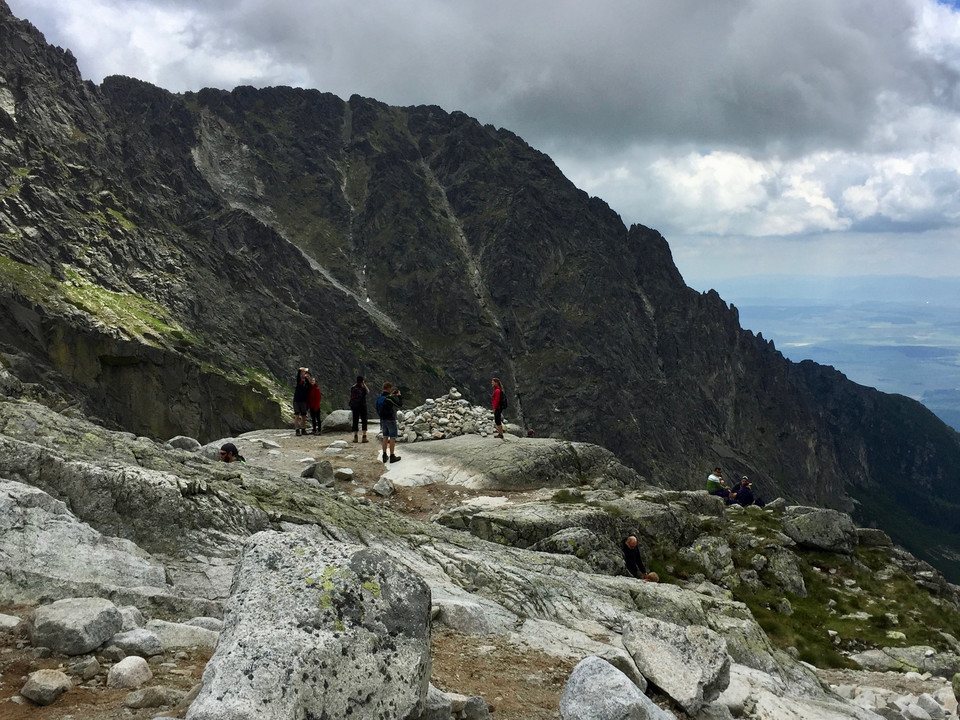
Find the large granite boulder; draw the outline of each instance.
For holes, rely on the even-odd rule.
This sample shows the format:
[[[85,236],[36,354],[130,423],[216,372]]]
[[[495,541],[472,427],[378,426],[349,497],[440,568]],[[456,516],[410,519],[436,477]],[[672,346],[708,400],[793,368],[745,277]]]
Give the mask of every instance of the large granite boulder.
[[[34,612],[29,630],[32,645],[50,648],[54,652],[70,656],[83,654],[95,649],[120,631],[123,623],[120,611],[112,602],[99,598],[69,598],[39,607]]]
[[[577,526],[562,529],[550,536],[531,545],[529,549],[537,551],[572,555],[586,561],[595,571],[615,575],[622,575],[627,573],[626,567],[621,550],[610,538],[601,536],[586,528]]]
[[[426,696],[430,671],[430,592],[424,582],[378,550],[334,542],[315,535],[267,531],[253,536],[244,549],[225,616],[225,626],[217,649],[204,671],[203,688],[186,716],[191,720],[266,720],[295,717],[407,717],[418,713]]]
[[[63,502],[36,488],[17,482],[0,479],[0,600],[10,603],[36,602],[43,598],[88,595],[106,596],[123,587],[152,588],[152,592],[172,592],[166,582],[164,567],[128,540],[104,535],[74,517]]]
[[[629,678],[608,662],[595,656],[589,656],[577,664],[564,687],[559,706],[561,720],[668,720],[672,717],[655,705]]]
[[[321,422],[321,433],[332,432],[347,432],[352,430],[352,411],[341,409],[331,411]]]
[[[702,626],[681,626],[647,617],[636,617],[630,622],[623,636],[624,646],[632,656],[642,674],[676,701],[689,714],[694,715],[707,703],[717,698],[729,683],[730,657],[727,652],[726,644],[720,635]]]
[[[835,510],[800,506],[788,508],[785,512],[783,519],[783,532],[800,546],[814,549],[847,554],[852,553],[858,542],[857,529],[850,516]]]

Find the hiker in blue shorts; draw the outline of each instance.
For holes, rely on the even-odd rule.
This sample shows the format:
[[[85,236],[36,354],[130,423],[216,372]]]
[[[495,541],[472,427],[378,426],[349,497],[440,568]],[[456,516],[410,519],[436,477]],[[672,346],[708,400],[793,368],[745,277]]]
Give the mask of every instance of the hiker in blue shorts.
[[[398,462],[401,458],[395,454],[395,447],[398,431],[396,416],[396,410],[402,406],[402,399],[399,389],[395,389],[391,382],[384,382],[382,394],[377,398],[376,406],[380,419],[382,442],[382,462],[386,463],[388,459],[387,449],[389,445],[389,463]]]

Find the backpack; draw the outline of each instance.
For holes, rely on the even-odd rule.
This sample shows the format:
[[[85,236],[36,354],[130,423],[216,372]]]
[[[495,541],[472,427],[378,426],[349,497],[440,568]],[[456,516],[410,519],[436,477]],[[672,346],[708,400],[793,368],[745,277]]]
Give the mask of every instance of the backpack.
[[[508,403],[507,396],[504,389],[501,386],[500,405],[500,410],[504,410],[508,408]]]
[[[377,397],[376,404],[376,410],[378,415],[382,416],[384,403],[386,399],[386,395],[381,395]]]
[[[350,388],[350,397],[349,402],[351,406],[359,404],[362,399],[362,392],[360,388],[356,385]]]

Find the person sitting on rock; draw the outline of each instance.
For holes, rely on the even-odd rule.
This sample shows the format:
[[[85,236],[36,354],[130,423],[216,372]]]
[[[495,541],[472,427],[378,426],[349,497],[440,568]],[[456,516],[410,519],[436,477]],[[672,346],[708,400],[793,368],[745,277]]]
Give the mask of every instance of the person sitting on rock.
[[[624,540],[621,547],[625,564],[627,569],[634,578],[642,579],[645,581],[658,582],[659,578],[656,572],[647,572],[647,571],[638,547],[638,540],[636,536],[631,535]]]
[[[245,463],[245,459],[241,454],[240,456],[237,446],[233,443],[229,442],[222,445],[219,451],[219,460],[228,463],[236,462]]]
[[[749,481],[748,477],[744,475],[741,479],[735,495],[736,503],[745,507],[754,504],[762,508],[765,504],[762,498],[756,497],[753,492],[753,483]]]
[[[721,469],[717,466],[713,472],[708,476],[706,484],[706,489],[709,494],[718,496],[724,498],[727,504],[732,504],[736,498],[736,494],[731,492],[727,487],[722,477]]]

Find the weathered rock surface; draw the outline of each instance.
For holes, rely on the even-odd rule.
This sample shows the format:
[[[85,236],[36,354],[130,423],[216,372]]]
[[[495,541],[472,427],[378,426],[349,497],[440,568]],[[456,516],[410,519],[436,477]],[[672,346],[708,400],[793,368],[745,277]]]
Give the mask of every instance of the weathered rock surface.
[[[897,496],[916,486],[947,508],[955,504],[960,438],[916,402],[856,385],[831,368],[787,361],[771,343],[740,327],[737,311],[714,292],[701,294],[685,286],[662,235],[638,224],[627,228],[616,213],[569,182],[550,159],[511,133],[432,106],[393,108],[371,99],[280,87],[173,94],[132,78],[109,76],[99,86],[84,82],[70,52],[49,46],[37,31],[0,4],[0,76],[3,80],[0,213],[0,354],[19,382],[2,382],[5,392],[42,392],[51,406],[74,404],[115,426],[160,439],[183,433],[205,440],[281,423],[289,402],[290,348],[322,360],[322,386],[347,389],[358,368],[373,362],[379,376],[405,380],[411,405],[451,387],[451,376],[464,378],[462,398],[485,406],[490,376],[501,375],[511,401],[508,418],[541,433],[603,443],[654,483],[694,489],[717,457],[730,458],[730,471],[771,478],[767,495],[852,509],[886,519],[869,501],[880,487]],[[904,503],[912,522],[948,526],[950,515]],[[614,386],[628,389],[643,402],[628,401]],[[399,268],[397,258],[417,258]]]
[[[391,467],[388,476],[397,485],[407,484],[403,478],[412,473],[434,472],[444,483],[482,490],[517,490],[548,487],[593,486],[604,483],[615,485],[639,486],[644,482],[635,472],[624,466],[609,452],[598,446],[543,438],[531,438],[494,443],[477,435],[462,435],[437,443],[418,443],[405,449],[404,461],[395,468]]]
[[[560,717],[564,720],[669,720],[674,717],[655,705],[627,676],[605,661],[594,656],[589,656],[581,661],[573,670],[564,688],[559,707]]]
[[[161,654],[164,649],[159,637],[153,632],[144,628],[138,628],[133,630],[119,633],[110,638],[108,644],[118,647],[127,655],[136,655],[146,658]]]
[[[129,540],[104,536],[86,524],[78,521],[63,502],[34,487],[21,483],[0,479],[0,555],[5,559],[0,568],[0,597],[6,602],[35,602],[43,597],[58,596],[85,595],[108,596],[119,587],[143,587],[159,593],[171,591],[166,583],[164,569]],[[45,589],[43,596],[36,593],[35,588],[42,585]]]
[[[650,618],[635,618],[627,627],[622,641],[643,675],[669,695],[688,713],[695,714],[707,703],[717,698],[726,688],[729,682],[730,659],[725,642],[718,634],[704,627],[692,626],[684,627]]]
[[[805,507],[791,507],[785,512],[782,531],[801,546],[833,552],[851,553],[858,542],[858,534],[857,529],[849,515],[828,509]]]
[[[30,637],[33,645],[47,647],[54,652],[70,655],[78,655],[86,653],[98,647],[118,632],[122,626],[122,618],[118,609],[110,601],[99,598],[68,598],[42,606],[35,611],[30,627]]]
[[[145,630],[153,635],[159,640],[163,651],[168,651],[200,647],[211,648],[216,647],[220,633],[200,626],[183,623],[177,623],[155,619],[147,622]]]
[[[266,532],[253,536],[245,549],[237,571],[221,643],[205,669],[203,689],[186,716],[191,720],[230,718],[290,718],[297,712],[318,717],[374,716],[406,717],[419,711],[426,696],[430,664],[429,632],[430,592],[419,578],[403,570],[381,552],[329,542],[316,535]]]
[[[69,677],[59,670],[45,669],[30,673],[27,682],[20,691],[21,695],[37,705],[45,706],[53,703],[65,692],[72,688],[72,683]]]
[[[252,707],[262,691],[279,708],[296,693],[319,702],[314,689],[301,690],[276,680],[279,674],[310,665],[296,650],[319,641],[324,649],[344,648],[349,637],[396,644],[376,611],[357,616],[357,608],[385,602],[382,576],[419,577],[430,589],[437,621],[467,633],[493,635],[515,644],[577,661],[590,654],[607,660],[640,687],[647,686],[621,636],[636,621],[651,618],[685,628],[709,629],[725,642],[728,655],[741,666],[762,675],[762,680],[744,687],[743,706],[752,720],[755,707],[788,714],[794,708],[829,708],[839,717],[858,717],[829,696],[805,667],[773,647],[744,604],[728,600],[726,587],[692,580],[687,587],[643,582],[602,573],[579,557],[494,544],[457,529],[402,518],[381,505],[307,487],[298,478],[249,465],[238,470],[140,438],[108,432],[79,420],[50,414],[29,403],[0,404],[5,429],[0,435],[0,464],[18,479],[44,485],[88,521],[154,548],[175,582],[162,595],[137,597],[147,610],[177,600],[179,617],[219,614],[220,601],[232,598],[216,656],[224,660],[210,666],[204,704],[223,693],[236,693],[237,708]],[[777,588],[790,582],[772,573],[776,555],[800,552],[799,546],[779,531],[779,512],[763,510],[732,513],[703,493],[629,489],[613,469],[613,476],[598,476],[588,484],[521,492],[537,501],[513,506],[507,491],[498,507],[491,503],[461,515],[468,526],[478,514],[493,512],[499,528],[541,506],[544,518],[532,518],[530,537],[585,527],[611,543],[634,529],[643,542],[679,550],[700,538],[725,538],[735,558],[749,565],[756,581]],[[382,668],[364,665],[381,661],[364,657],[361,681],[344,672],[329,698],[369,693],[367,675],[383,678]],[[955,603],[949,586],[934,575],[923,579],[945,608]],[[891,549],[889,573],[929,570]],[[262,687],[243,670],[253,662],[270,666]],[[382,589],[379,600],[367,581],[347,582],[358,565]],[[423,587],[403,596],[409,599],[423,591],[423,638],[432,607]],[[290,590],[289,606],[281,605],[266,590],[280,586]],[[239,569],[237,552],[262,527],[274,528],[252,541]],[[409,700],[409,713],[426,711],[421,696]],[[304,537],[302,557],[287,542]],[[418,684],[427,674],[402,680],[405,688]],[[723,696],[698,711],[715,713]],[[351,569],[336,572],[324,582],[324,567]],[[146,624],[157,635],[161,620]],[[740,573],[720,579],[723,584],[742,577]],[[442,446],[447,440],[408,446]],[[377,697],[401,697],[391,691]],[[245,637],[257,641],[240,647]]]

